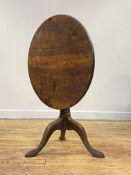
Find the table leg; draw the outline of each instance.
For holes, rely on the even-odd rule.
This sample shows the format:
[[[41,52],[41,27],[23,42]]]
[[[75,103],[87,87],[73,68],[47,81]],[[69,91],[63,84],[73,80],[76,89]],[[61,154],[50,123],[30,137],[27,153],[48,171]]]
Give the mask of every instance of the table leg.
[[[46,144],[50,137],[53,133],[55,130],[60,129],[61,129],[61,126],[62,118],[59,118],[49,124],[46,128],[44,132],[43,136],[40,143],[37,147],[37,148],[34,149],[30,151],[25,154],[25,157],[33,157],[37,155],[42,149]]]
[[[71,130],[75,130],[77,132],[86,148],[93,156],[99,158],[103,158],[105,157],[103,153],[99,151],[94,149],[90,144],[87,138],[87,136],[84,128],[81,124],[77,122],[73,119],[70,117],[68,119],[69,125],[68,123],[69,128],[67,129]]]

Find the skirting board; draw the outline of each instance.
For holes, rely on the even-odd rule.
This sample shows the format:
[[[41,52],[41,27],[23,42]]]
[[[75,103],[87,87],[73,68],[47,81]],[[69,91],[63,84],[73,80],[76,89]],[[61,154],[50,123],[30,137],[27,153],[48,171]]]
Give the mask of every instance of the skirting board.
[[[0,119],[53,119],[58,117],[59,115],[59,110],[0,110]],[[131,120],[131,112],[116,112],[98,111],[75,111],[71,110],[71,114],[74,119],[80,119],[99,120]]]

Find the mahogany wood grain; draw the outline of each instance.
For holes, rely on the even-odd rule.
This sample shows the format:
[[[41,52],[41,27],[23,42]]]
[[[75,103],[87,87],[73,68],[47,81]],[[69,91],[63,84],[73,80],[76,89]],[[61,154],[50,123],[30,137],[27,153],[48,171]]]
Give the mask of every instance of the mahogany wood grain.
[[[65,15],[58,15],[50,18],[43,22],[36,32],[32,40],[29,51],[28,64],[29,70],[29,74],[33,88],[38,96],[44,103],[50,107],[57,109],[62,109],[69,108],[77,103],[84,95],[88,89],[91,82],[93,76],[94,66],[94,56],[93,47],[88,35],[86,31],[82,25],[77,20],[72,17]]]

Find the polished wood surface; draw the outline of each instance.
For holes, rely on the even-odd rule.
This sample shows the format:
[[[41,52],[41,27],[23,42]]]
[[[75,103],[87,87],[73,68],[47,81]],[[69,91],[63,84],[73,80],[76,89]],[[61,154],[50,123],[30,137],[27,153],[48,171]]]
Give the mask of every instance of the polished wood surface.
[[[33,38],[30,46],[28,60],[29,74],[31,81],[33,87],[36,93],[41,100],[43,102],[50,107],[57,109],[65,109],[70,107],[76,104],[85,94],[88,89],[91,82],[93,76],[94,66],[94,53],[92,44],[88,35],[86,31],[82,25],[77,20],[72,17],[64,15],[57,15],[50,18],[43,22],[36,32]]]
[[[0,120],[0,175],[44,175],[42,174],[51,175],[115,175],[131,175],[131,122],[95,121],[79,121],[85,128],[88,133],[89,139],[95,147],[102,150],[107,155],[105,159],[96,159],[90,156],[81,142],[77,134],[73,131],[67,131],[66,136],[66,141],[61,141],[57,138],[59,138],[60,132],[56,131],[52,136],[45,148],[38,156],[30,159],[24,158],[25,151],[30,149],[36,146],[40,139],[43,132],[43,129],[52,121],[48,120],[39,120],[34,119],[30,120]]]

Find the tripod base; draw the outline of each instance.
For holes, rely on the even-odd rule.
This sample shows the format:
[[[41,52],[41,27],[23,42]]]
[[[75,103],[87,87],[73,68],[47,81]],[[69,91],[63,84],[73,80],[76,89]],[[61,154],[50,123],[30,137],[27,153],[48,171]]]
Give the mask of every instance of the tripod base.
[[[99,158],[103,158],[105,157],[103,153],[94,149],[90,144],[87,138],[87,136],[84,128],[81,124],[77,122],[73,119],[71,117],[70,113],[70,109],[65,109],[60,111],[60,115],[59,118],[49,124],[46,128],[44,132],[44,134],[40,143],[36,148],[31,151],[27,152],[25,155],[25,157],[33,157],[37,155],[43,148],[46,144],[50,137],[56,129],[61,131],[61,134],[59,138],[61,140],[65,140],[65,134],[66,130],[73,130],[77,132],[86,148],[90,153],[93,156]]]

